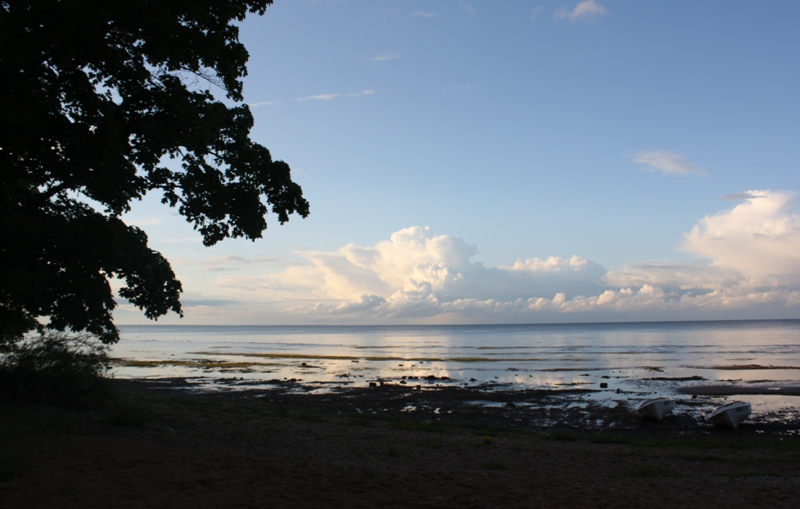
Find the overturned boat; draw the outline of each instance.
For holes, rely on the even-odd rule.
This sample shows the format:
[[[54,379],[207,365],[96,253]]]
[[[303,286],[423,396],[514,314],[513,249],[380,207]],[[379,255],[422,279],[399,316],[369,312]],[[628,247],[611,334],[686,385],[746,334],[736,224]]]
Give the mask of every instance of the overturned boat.
[[[663,397],[659,397],[643,401],[637,408],[635,412],[642,418],[651,419],[662,421],[664,417],[674,409],[675,405],[675,401],[669,398]]]
[[[729,427],[736,429],[741,422],[751,414],[751,407],[750,403],[742,401],[734,401],[734,402],[724,405],[716,409],[709,417],[709,421],[716,426]]]

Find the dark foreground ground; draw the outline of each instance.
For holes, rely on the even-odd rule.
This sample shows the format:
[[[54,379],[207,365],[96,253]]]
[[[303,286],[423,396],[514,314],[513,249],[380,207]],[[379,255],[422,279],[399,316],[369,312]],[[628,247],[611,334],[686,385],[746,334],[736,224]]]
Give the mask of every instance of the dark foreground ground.
[[[716,430],[692,419],[676,416],[664,423],[639,422],[627,408],[583,407],[575,409],[550,404],[558,394],[503,391],[481,393],[456,387],[425,390],[394,386],[347,390],[337,394],[307,395],[282,386],[274,390],[190,394],[181,382],[150,383],[117,381],[115,402],[101,409],[68,411],[46,406],[26,407],[0,406],[0,507],[214,508],[219,507],[398,507],[463,508],[504,507],[796,507],[800,496],[800,438],[791,434],[790,425],[744,425],[738,430]]]

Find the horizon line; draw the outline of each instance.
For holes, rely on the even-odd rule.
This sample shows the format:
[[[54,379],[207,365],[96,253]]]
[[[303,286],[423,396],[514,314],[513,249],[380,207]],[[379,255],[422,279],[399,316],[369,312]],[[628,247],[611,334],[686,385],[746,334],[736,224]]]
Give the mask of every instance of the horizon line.
[[[466,324],[462,323],[442,324],[160,324],[156,323],[136,324],[129,323],[115,325],[119,327],[253,327],[463,327],[486,326],[541,326],[564,325],[617,325],[628,324],[701,323],[730,322],[768,322],[791,321],[800,321],[800,318],[752,318],[750,319],[711,319],[689,320],[659,320],[625,321],[583,322],[537,322],[503,323],[480,323]]]

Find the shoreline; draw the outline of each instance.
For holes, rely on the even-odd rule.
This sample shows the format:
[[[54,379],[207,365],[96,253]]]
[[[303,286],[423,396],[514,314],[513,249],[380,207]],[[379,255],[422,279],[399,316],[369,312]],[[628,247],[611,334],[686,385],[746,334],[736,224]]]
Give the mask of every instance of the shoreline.
[[[676,399],[676,410],[661,422],[642,420],[633,412],[640,398],[629,401],[603,399],[605,390],[568,387],[556,389],[517,388],[509,384],[494,384],[464,385],[456,380],[427,379],[422,383],[410,384],[386,380],[368,387],[352,386],[345,382],[333,382],[329,384],[305,383],[299,380],[274,380],[253,382],[234,378],[209,378],[200,383],[188,377],[115,380],[133,390],[155,391],[222,400],[261,400],[323,412],[360,414],[371,419],[391,419],[436,423],[482,423],[526,431],[537,431],[562,428],[583,432],[641,431],[686,434],[711,434],[729,431],[713,427],[704,417],[716,407],[728,402],[726,397],[741,394],[795,394],[796,387],[788,387],[786,391],[777,391],[764,388],[711,385],[675,389],[691,397]],[[783,436],[800,435],[800,414],[790,408],[753,415],[741,424],[737,432]],[[625,392],[611,391],[616,396],[625,396]]]
[[[775,395],[800,396],[800,386],[792,385],[783,386],[774,384],[754,386],[752,385],[726,385],[710,384],[708,385],[700,385],[689,387],[680,387],[676,389],[677,392],[689,395],[711,395],[722,396],[745,395]]]
[[[448,327],[407,328],[249,327],[189,327],[178,330],[153,327],[129,331],[129,336],[112,355],[117,366],[109,373],[122,378],[186,378],[197,389],[237,392],[262,390],[322,394],[393,385],[426,391],[437,385],[470,389],[474,400],[483,399],[480,390],[544,392],[551,397],[517,401],[516,417],[533,426],[567,426],[603,429],[609,426],[635,427],[629,421],[606,416],[612,408],[620,414],[633,411],[641,402],[658,396],[676,399],[675,414],[702,427],[713,410],[737,398],[749,401],[753,408],[750,423],[789,430],[798,420],[798,393],[789,386],[800,386],[800,365],[792,367],[798,348],[785,332],[797,329],[791,324],[739,326],[716,323],[701,327],[690,323],[678,327],[658,325],[573,326],[553,327],[528,326],[456,328]],[[725,388],[701,391],[693,393],[695,387],[712,385]],[[398,413],[375,407],[377,414]],[[777,391],[755,387],[785,386]],[[497,406],[497,401],[488,401],[482,406]]]

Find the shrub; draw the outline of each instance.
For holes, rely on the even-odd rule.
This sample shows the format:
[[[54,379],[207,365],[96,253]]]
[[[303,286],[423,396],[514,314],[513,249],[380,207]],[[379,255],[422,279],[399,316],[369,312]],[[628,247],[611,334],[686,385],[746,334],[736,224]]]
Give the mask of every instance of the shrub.
[[[0,399],[20,403],[53,402],[72,406],[87,401],[87,396],[97,388],[109,366],[107,347],[93,336],[85,334],[49,333],[33,336],[28,336],[21,340],[6,347],[0,362]]]

